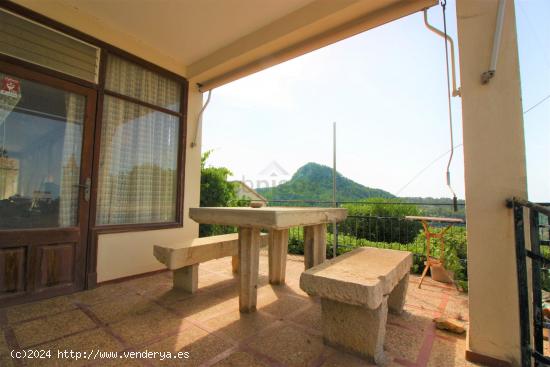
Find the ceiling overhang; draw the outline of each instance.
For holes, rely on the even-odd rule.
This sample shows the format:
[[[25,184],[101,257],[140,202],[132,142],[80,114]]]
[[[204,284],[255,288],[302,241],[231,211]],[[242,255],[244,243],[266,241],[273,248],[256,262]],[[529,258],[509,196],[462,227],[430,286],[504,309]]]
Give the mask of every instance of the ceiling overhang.
[[[283,62],[400,18],[422,10],[437,4],[437,0],[364,1],[346,1],[347,6],[342,6],[342,2],[317,0],[305,7],[273,23],[226,46],[188,66],[188,77],[200,85],[201,91],[206,91]]]
[[[187,78],[192,82],[201,85],[201,91],[209,90],[256,72],[432,6],[437,5],[437,0],[225,0],[155,0],[12,0],[20,5],[158,65]]]

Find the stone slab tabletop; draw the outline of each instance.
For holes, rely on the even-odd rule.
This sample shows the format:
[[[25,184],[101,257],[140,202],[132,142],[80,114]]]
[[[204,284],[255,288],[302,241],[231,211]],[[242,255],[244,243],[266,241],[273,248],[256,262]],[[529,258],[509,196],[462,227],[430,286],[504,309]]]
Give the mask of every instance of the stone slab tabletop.
[[[318,296],[340,302],[376,309],[382,303],[383,297],[389,294],[403,277],[409,272],[413,262],[412,252],[365,247],[359,248],[318,265],[302,273],[300,280],[300,287],[311,296]]]
[[[206,224],[211,224],[228,225],[242,227],[253,227],[269,229],[284,229],[292,227],[305,226],[326,223],[339,222],[347,218],[347,209],[341,208],[306,208],[284,207],[263,207],[259,208],[243,207],[202,207],[200,208],[190,208],[189,214],[192,219],[199,223]]]

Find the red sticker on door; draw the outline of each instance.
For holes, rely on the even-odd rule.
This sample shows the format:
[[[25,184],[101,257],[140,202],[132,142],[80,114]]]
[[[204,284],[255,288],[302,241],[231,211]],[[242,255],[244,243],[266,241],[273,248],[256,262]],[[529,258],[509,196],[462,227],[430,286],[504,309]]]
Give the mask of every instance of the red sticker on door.
[[[20,97],[20,81],[10,77],[6,76],[4,76],[1,81],[1,85],[0,94],[8,96],[17,98]]]

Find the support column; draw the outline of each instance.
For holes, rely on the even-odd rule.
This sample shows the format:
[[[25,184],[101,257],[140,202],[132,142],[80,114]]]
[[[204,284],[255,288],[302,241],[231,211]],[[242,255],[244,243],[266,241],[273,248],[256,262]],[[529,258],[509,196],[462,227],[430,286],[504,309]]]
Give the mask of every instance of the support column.
[[[406,274],[394,288],[390,294],[388,298],[388,303],[389,311],[394,314],[401,314],[403,310],[405,303],[406,297],[409,281],[409,274]]]
[[[322,263],[326,260],[326,224],[320,224],[318,225],[308,226],[304,227],[304,264],[306,270],[312,267]]]
[[[256,311],[259,261],[260,230],[256,228],[239,228],[239,268],[240,286],[239,307],[241,312],[249,313]]]
[[[289,232],[287,228],[283,230],[274,230],[270,231],[268,242],[269,242],[268,249],[269,271],[269,283],[276,285],[285,283],[286,266],[288,247]]]
[[[191,293],[195,293],[198,287],[198,270],[199,264],[193,264],[173,271],[173,288]]]
[[[490,62],[496,23],[498,0],[457,0],[457,19],[462,99],[464,159],[465,169],[469,291],[469,316],[470,320],[467,359],[475,361],[488,357],[483,364],[494,365],[500,360],[519,366],[520,356],[518,301],[512,210],[505,208],[505,199],[515,196],[526,198],[527,194],[525,153],[518,52],[515,19],[514,0],[507,0],[504,23],[496,73],[488,84],[482,85],[480,79],[482,73],[488,70]]]

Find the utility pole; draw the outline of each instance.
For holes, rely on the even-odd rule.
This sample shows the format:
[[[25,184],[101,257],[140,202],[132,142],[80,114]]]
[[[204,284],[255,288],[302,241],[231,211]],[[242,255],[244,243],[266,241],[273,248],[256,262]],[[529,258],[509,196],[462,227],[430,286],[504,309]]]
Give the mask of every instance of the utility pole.
[[[336,166],[336,122],[333,122],[333,207],[338,207],[337,198],[337,192],[336,179],[337,175]],[[338,237],[338,230],[336,221],[333,221],[332,225],[333,227],[333,257],[337,257]]]

